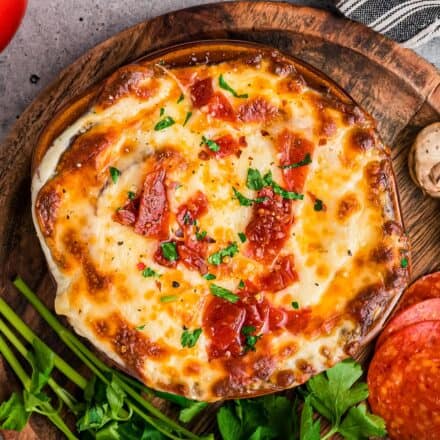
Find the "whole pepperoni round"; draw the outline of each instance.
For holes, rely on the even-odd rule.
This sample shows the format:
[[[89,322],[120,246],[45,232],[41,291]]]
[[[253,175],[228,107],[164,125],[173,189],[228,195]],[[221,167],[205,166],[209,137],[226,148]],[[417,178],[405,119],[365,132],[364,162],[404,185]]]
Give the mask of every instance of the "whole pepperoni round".
[[[376,352],[370,364],[367,380],[370,393],[369,400],[372,411],[385,420],[389,436],[394,440],[439,440],[440,434],[440,321],[427,321],[408,326],[389,336]]]
[[[406,290],[401,300],[399,305],[399,309],[403,309],[408,307],[416,303],[427,299],[436,298],[440,298],[440,271],[423,276],[410,285]]]
[[[399,313],[390,321],[381,334],[377,342],[376,347],[378,347],[392,334],[409,325],[425,321],[440,320],[440,297],[437,298],[425,300],[410,306]]]

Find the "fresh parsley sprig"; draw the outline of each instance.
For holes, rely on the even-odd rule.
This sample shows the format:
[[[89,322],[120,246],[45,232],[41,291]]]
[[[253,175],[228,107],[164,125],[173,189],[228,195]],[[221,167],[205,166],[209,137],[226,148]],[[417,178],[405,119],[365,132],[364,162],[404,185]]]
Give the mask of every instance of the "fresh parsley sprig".
[[[331,438],[334,434],[338,433],[348,440],[365,440],[371,437],[382,437],[386,435],[385,423],[381,418],[368,412],[365,404],[360,402],[364,401],[368,396],[367,384],[363,382],[358,382],[362,374],[362,367],[352,360],[347,360],[337,364],[325,372],[311,378],[307,383],[305,388],[306,396],[304,407],[301,417],[300,440],[325,440]],[[328,420],[332,424],[330,429],[322,438],[319,433],[320,429],[319,422],[313,420],[313,413],[312,408]]]
[[[225,248],[218,251],[212,254],[208,257],[208,263],[214,265],[220,265],[223,261],[223,259],[227,257],[231,257],[232,258],[237,252],[238,254],[238,246],[236,242],[235,241]]]

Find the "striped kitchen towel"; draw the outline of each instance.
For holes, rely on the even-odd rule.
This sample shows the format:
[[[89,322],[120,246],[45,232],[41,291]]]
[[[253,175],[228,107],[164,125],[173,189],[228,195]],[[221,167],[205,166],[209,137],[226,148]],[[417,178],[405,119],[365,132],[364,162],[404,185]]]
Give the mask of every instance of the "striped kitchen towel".
[[[414,48],[429,41],[433,38],[440,37],[440,0],[338,0],[336,6],[342,14],[352,19],[363,23],[377,31],[384,34],[410,48]]]

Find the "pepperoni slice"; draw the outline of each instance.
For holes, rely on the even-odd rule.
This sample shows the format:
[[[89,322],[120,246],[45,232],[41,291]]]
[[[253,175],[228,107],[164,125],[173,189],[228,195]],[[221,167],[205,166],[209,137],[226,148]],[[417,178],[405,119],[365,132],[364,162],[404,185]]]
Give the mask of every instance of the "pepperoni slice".
[[[242,121],[246,123],[250,123],[267,122],[269,121],[278,115],[278,109],[265,99],[266,98],[258,97],[241,105],[238,109],[238,118]]]
[[[178,242],[177,249],[181,261],[187,268],[198,271],[203,274],[207,272],[207,266],[205,261],[207,249],[207,244],[206,239],[198,240],[196,236],[198,229],[196,222],[198,218],[207,212],[208,206],[208,201],[206,197],[201,191],[197,191],[185,204],[181,205],[178,209],[176,218],[179,225],[182,229],[183,237],[183,242]]]
[[[144,183],[143,192],[140,198],[138,216],[134,227],[134,231],[139,234],[152,238],[157,238],[162,239],[166,237],[168,233],[168,203],[165,185],[165,171],[162,169],[157,169],[147,174]]]
[[[370,393],[369,402],[373,412],[384,418],[390,438],[396,440],[436,440],[440,438],[440,418],[435,416],[440,413],[440,321],[427,321],[408,326],[389,336],[376,352],[370,364],[367,380]]]
[[[208,108],[208,112],[210,116],[223,120],[232,122],[236,120],[235,112],[231,104],[227,98],[220,92],[216,92],[212,97],[209,102]]]
[[[402,309],[411,306],[411,305],[424,300],[434,298],[440,298],[440,272],[435,272],[422,277],[417,280],[407,288],[401,300],[399,305],[399,309]]]
[[[177,242],[177,250],[179,257],[179,259],[188,269],[197,270],[202,274],[208,273],[207,265],[205,259],[205,255],[201,254],[200,250],[192,248],[188,246],[182,242]]]
[[[262,290],[268,290],[266,291],[276,292],[282,290],[292,284],[298,280],[298,275],[294,267],[294,259],[293,255],[286,255],[278,258],[273,268],[271,268],[270,272],[262,276],[259,281],[259,284]]]
[[[380,336],[375,347],[380,347],[387,338],[392,334],[409,325],[425,321],[429,321],[440,320],[440,298],[434,298],[417,303],[407,308],[395,316],[388,324]]]
[[[208,206],[208,201],[205,195],[201,191],[197,191],[185,204],[181,205],[178,209],[176,218],[178,223],[183,230],[193,225],[198,218],[207,212]]]
[[[221,137],[214,139],[214,141],[219,147],[219,151],[213,151],[207,147],[199,153],[199,158],[203,160],[207,160],[211,158],[222,158],[235,154],[238,158],[241,153],[241,149],[247,146],[246,138],[242,136],[237,139],[232,136],[232,135],[228,134]]]
[[[259,290],[250,281],[245,281],[245,287],[237,292],[240,297],[239,302],[233,303],[217,297],[212,298],[204,312],[203,321],[204,330],[211,341],[207,351],[210,359],[221,357],[236,357],[246,354],[246,337],[242,331],[244,327],[255,327],[253,334],[257,336],[284,328],[296,333],[305,329],[310,322],[311,311],[307,309],[289,311],[282,308],[271,307],[267,300],[258,294]]]
[[[191,98],[192,103],[194,107],[199,108],[209,103],[213,95],[213,91],[212,80],[211,78],[206,78],[201,80],[197,80],[190,88]]]
[[[299,163],[305,159],[307,154],[312,155],[314,148],[313,144],[299,135],[287,129],[285,129],[278,137],[276,145],[281,155],[280,164],[283,166]],[[290,191],[301,192],[303,188],[309,168],[308,164],[294,168],[283,169],[283,175],[286,188]]]
[[[139,209],[139,198],[132,200],[128,200],[122,208],[117,210],[113,217],[113,220],[123,225],[129,226],[133,226],[135,224]]]
[[[275,258],[285,242],[287,238],[292,221],[292,202],[274,193],[272,188],[266,187],[258,192],[258,197],[267,198],[262,203],[254,204],[252,217],[246,228],[245,232],[249,242],[248,249],[251,256],[260,261],[270,262]]]

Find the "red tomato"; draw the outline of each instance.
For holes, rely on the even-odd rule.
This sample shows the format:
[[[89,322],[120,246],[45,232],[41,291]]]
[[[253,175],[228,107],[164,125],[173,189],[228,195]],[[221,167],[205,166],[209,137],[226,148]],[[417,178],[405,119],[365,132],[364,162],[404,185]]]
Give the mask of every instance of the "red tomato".
[[[0,52],[6,47],[14,35],[20,24],[25,12],[27,4],[27,0],[0,0]]]

